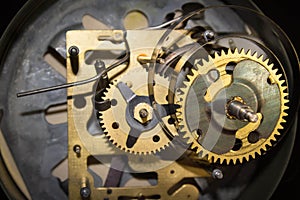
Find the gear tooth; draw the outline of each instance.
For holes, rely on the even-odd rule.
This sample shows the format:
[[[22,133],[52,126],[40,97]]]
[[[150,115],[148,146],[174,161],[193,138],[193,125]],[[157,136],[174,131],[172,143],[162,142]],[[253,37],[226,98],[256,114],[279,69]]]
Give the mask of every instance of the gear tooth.
[[[284,117],[289,115],[285,112],[283,112],[282,115]],[[288,110],[289,108],[290,107],[284,106],[283,110]]]
[[[231,161],[233,164],[236,160],[237,159],[230,158],[228,159],[224,159],[226,164],[229,165],[230,165]]]
[[[278,84],[283,85],[285,82],[285,80],[282,80],[278,82],[280,83]]]
[[[198,154],[198,157],[203,159],[205,156],[203,155],[203,151],[201,149]]]
[[[290,102],[289,101],[288,99],[287,99],[283,99],[283,103],[284,105]],[[283,110],[286,110],[290,108],[287,106],[283,106]]]
[[[248,162],[250,159],[250,154],[249,156],[245,156],[245,160]]]
[[[248,159],[249,162],[250,160],[251,159],[255,159],[255,153],[251,152],[247,157],[244,157]]]
[[[271,147],[272,146],[271,142],[273,141],[274,142],[278,141],[277,140],[275,136],[275,135],[279,135],[276,133],[270,137],[269,140],[265,145],[265,149],[262,149],[266,151],[267,149],[266,150],[267,146]]]
[[[214,161],[214,157],[212,155],[208,154],[204,155],[207,156],[207,159],[212,161],[213,163]]]
[[[279,79],[279,75],[277,75],[278,69],[277,68],[273,70],[273,72],[276,76],[277,79]]]
[[[269,65],[270,59],[268,58],[263,61],[263,62],[265,65]]]
[[[193,68],[191,70],[192,75],[194,75],[198,74],[198,70],[197,70]]]
[[[260,62],[263,62],[264,56],[261,54],[258,58],[259,63]]]
[[[191,81],[193,79],[194,75],[188,74],[187,77],[187,79]],[[185,86],[189,85],[188,84],[188,81],[183,81],[186,82]]]
[[[237,158],[237,159],[229,159],[232,160],[233,164],[236,165],[237,161],[238,160],[241,158]]]
[[[245,54],[250,57],[252,56],[252,53],[251,49],[247,49],[249,50],[245,51]]]
[[[277,130],[274,134],[274,138],[275,140],[273,141],[277,141],[277,140],[276,136],[280,136],[282,134],[278,131]]]
[[[221,158],[216,157],[212,155],[208,154],[207,156],[209,160],[211,160],[212,163],[217,163],[217,162],[221,163]]]
[[[196,152],[199,152],[199,148],[198,145],[197,145],[193,142],[194,141],[189,138],[184,138],[187,139],[188,139],[188,143],[192,144],[191,145],[190,147],[192,150],[196,150]]]
[[[261,156],[263,152],[266,151],[266,147],[261,148],[259,151],[256,151],[252,153],[252,156],[255,160],[255,158],[260,156],[260,154]]]
[[[177,121],[182,121],[182,113],[178,111],[177,111],[175,115],[176,115]]]
[[[190,141],[190,136],[189,136],[185,133],[184,132],[182,138],[188,141],[188,143],[192,143]],[[194,146],[193,144],[192,146]],[[192,147],[192,149],[193,149],[193,148]]]
[[[238,48],[235,48],[233,54],[232,52],[232,56],[234,54],[239,54],[239,52]]]
[[[181,88],[177,88],[179,89],[176,89],[176,94],[180,95],[180,96],[184,94],[184,93]]]
[[[282,115],[282,117],[284,117],[288,116],[288,114],[284,112]]]
[[[245,49],[243,47],[240,51],[240,53],[242,56],[247,55],[245,53]]]
[[[226,56],[226,53],[223,48],[221,51],[221,56]]]
[[[256,52],[254,52],[253,57],[258,58],[258,53]]]
[[[288,88],[286,86],[282,86],[282,91],[286,91]],[[288,93],[285,92],[283,93],[284,97],[289,95],[288,94]]]
[[[205,64],[210,63],[214,61],[214,59],[210,54],[207,58],[207,61],[205,60],[207,62],[203,63],[203,66],[205,66]]]
[[[284,129],[284,127],[283,126],[279,124],[277,129]]]
[[[212,58],[207,61],[212,62],[215,60],[213,59],[219,59],[220,55],[220,52],[217,52],[217,50],[214,54],[214,58],[210,57]]]
[[[272,140],[269,140],[269,141],[265,143],[266,144],[262,146],[261,149],[260,154],[261,154],[267,151],[268,148],[272,146],[272,145],[271,141],[277,141],[275,140],[277,139],[274,140],[272,137]]]
[[[272,62],[269,66],[269,67],[272,71],[274,68],[274,64]]]

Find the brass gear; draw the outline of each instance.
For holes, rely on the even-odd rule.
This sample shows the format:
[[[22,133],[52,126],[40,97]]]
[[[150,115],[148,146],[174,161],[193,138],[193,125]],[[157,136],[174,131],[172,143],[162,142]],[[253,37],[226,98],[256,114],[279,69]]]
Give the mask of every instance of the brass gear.
[[[218,162],[227,164],[247,161],[263,153],[277,141],[276,137],[280,135],[279,129],[283,129],[282,123],[286,122],[284,118],[288,114],[285,112],[288,108],[287,104],[288,88],[282,78],[282,74],[278,74],[278,69],[274,69],[274,64],[269,64],[269,59],[264,59],[262,54],[259,58],[257,54],[249,51],[235,49],[234,51],[229,50],[226,54],[223,50],[220,54],[215,53],[214,58],[210,56],[207,60],[199,60],[195,62],[195,67],[191,71],[183,85],[177,92],[180,107],[177,111],[177,116],[179,123],[179,131],[183,138],[196,153],[200,157],[214,163]],[[251,120],[239,120],[234,117],[228,115],[227,105],[233,100],[238,102],[243,107],[252,108],[255,118]]]
[[[110,85],[110,86],[104,94],[103,98],[111,100],[112,106],[108,109],[99,113],[100,115],[99,119],[105,134],[110,142],[120,149],[133,154],[154,154],[164,149],[169,146],[170,140],[162,129],[159,123],[153,122],[156,116],[150,104],[148,93],[148,73],[143,67],[134,67],[128,71],[125,75],[122,76],[120,80],[114,80]],[[161,104],[168,104],[164,94],[167,94],[168,88],[168,80],[158,74],[155,80],[155,86],[159,88],[155,98],[157,103]],[[118,84],[122,84],[123,89],[125,86],[124,92],[132,93],[132,98],[137,98],[134,106],[130,112],[129,104],[125,99]],[[137,129],[141,132],[133,146],[127,144],[130,131]],[[165,123],[167,123],[167,116],[162,116],[161,119]]]

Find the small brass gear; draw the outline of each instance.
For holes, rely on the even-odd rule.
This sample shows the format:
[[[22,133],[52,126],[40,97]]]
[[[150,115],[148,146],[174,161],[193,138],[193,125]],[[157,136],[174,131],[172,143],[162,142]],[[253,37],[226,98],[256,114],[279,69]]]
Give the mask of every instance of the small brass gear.
[[[286,122],[284,118],[287,114],[288,92],[288,87],[282,77],[274,67],[274,64],[269,64],[270,59],[264,59],[262,55],[258,57],[257,53],[252,53],[250,49],[249,51],[235,49],[234,51],[222,52],[214,55],[214,58],[210,56],[207,60],[199,60],[195,62],[195,66],[187,76],[187,80],[183,83],[184,87],[179,88],[177,94],[180,107],[177,111],[177,116],[179,123],[179,133],[195,152],[200,157],[214,163],[236,164],[237,162],[241,163],[262,154],[278,140],[276,137],[280,135],[279,129],[283,129],[282,123]],[[238,119],[239,115],[233,116],[229,115],[228,106],[233,100],[240,109],[239,111],[247,112],[248,115],[243,115],[243,120]]]
[[[148,73],[143,67],[136,67],[131,69],[119,80],[114,80],[110,85],[110,86],[104,94],[104,99],[110,99],[111,103],[111,108],[100,112],[100,123],[109,141],[120,149],[133,154],[154,154],[164,149],[169,146],[170,140],[161,127],[151,106],[150,99],[148,93]],[[168,117],[163,106],[167,104],[166,96],[168,89],[168,80],[158,74],[155,80],[155,84],[159,92],[156,97],[156,101],[160,106],[161,121],[162,119],[167,124]]]

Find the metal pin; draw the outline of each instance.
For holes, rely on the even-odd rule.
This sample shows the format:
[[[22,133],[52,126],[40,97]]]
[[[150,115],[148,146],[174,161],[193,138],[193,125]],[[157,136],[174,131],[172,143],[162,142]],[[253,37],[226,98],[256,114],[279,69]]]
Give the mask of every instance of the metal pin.
[[[70,59],[72,71],[76,76],[79,70],[79,48],[76,46],[71,46],[69,49]]]
[[[244,121],[255,122],[258,120],[258,116],[257,115],[250,107],[240,100],[231,100],[227,105],[227,115],[240,120]]]
[[[91,191],[89,187],[89,184],[87,178],[83,177],[82,180],[80,192],[80,194],[82,198],[82,199],[86,199],[90,197],[91,193]]]

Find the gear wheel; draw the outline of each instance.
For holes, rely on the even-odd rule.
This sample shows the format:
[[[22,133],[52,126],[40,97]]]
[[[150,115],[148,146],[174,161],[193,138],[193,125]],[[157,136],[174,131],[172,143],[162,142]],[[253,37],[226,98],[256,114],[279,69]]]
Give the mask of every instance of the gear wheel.
[[[119,148],[127,152],[135,154],[150,154],[159,152],[169,146],[170,140],[162,129],[157,118],[156,114],[151,106],[150,99],[148,93],[148,73],[143,67],[136,67],[129,70],[126,74],[122,76],[120,80],[114,80],[104,94],[103,98],[111,100],[111,108],[100,112],[100,123],[109,141]],[[159,93],[156,98],[158,105],[160,118],[166,123],[168,116],[166,109],[167,101],[164,94],[167,94],[168,88],[168,80],[161,76],[157,75],[155,82],[155,86],[159,88]]]
[[[259,58],[257,54],[249,51],[235,49],[234,51],[229,50],[226,54],[223,50],[220,54],[215,53],[214,58],[210,56],[207,60],[197,60],[194,67],[183,84],[185,86],[178,89],[177,95],[179,100],[180,107],[177,111],[177,116],[179,123],[179,130],[180,134],[187,143],[191,145],[190,147],[199,157],[204,158],[213,163],[225,163],[227,164],[247,161],[261,154],[274,144],[280,134],[279,130],[283,128],[282,123],[286,122],[284,118],[287,114],[286,111],[288,108],[287,103],[288,89],[278,69],[274,69],[274,64],[269,64],[269,59],[264,59],[262,54]]]

